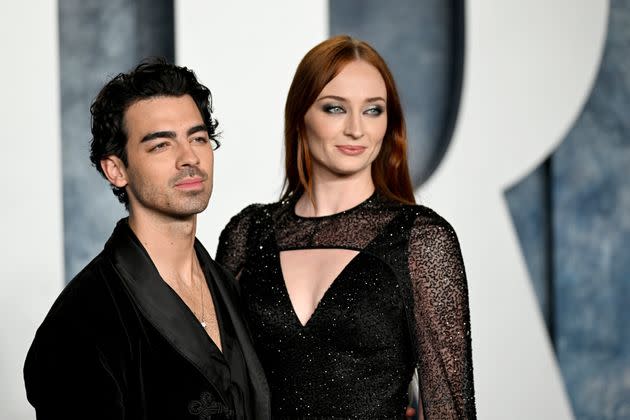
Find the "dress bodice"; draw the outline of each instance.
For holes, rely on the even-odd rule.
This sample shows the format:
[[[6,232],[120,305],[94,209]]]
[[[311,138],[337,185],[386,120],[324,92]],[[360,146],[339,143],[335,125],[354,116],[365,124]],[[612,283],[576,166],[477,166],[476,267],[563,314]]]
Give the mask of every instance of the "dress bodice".
[[[390,201],[376,193],[356,207],[330,216],[307,218],[294,213],[295,198],[268,205],[251,205],[232,219],[221,236],[216,259],[239,279],[242,298],[257,352],[265,370],[271,391],[272,412],[276,417],[365,418],[401,418],[408,400],[407,388],[415,366],[419,368],[422,399],[426,418],[474,418],[474,404],[466,282],[457,240],[450,225],[426,207],[405,205]],[[359,251],[337,277],[323,296],[306,324],[302,325],[293,309],[282,274],[279,255],[282,250],[337,248]]]

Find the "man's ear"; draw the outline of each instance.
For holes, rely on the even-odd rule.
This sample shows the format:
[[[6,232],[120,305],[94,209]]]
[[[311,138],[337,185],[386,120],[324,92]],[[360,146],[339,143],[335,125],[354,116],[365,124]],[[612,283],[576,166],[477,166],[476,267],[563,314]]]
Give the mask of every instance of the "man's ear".
[[[114,155],[111,155],[101,159],[100,164],[103,171],[106,177],[111,184],[119,188],[124,188],[128,183],[128,179],[127,174],[126,167],[120,158]]]

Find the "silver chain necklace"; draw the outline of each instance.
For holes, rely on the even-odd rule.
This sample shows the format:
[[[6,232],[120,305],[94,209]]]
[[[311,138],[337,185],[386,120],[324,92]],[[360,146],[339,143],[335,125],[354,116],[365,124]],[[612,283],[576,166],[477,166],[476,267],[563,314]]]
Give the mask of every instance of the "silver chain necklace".
[[[201,303],[201,317],[200,322],[202,327],[205,329],[207,328],[207,324],[205,320],[204,305],[203,281],[201,280],[200,279],[199,284]],[[194,261],[194,265],[197,265],[197,260],[195,257]],[[203,274],[201,277],[204,278]]]

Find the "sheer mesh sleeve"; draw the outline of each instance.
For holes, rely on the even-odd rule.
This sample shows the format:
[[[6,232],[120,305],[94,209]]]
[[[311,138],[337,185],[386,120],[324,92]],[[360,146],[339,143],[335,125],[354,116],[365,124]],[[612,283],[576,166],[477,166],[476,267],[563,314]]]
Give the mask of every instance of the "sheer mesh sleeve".
[[[427,216],[418,216],[410,237],[409,250],[409,268],[413,291],[415,320],[416,324],[420,389],[425,418],[429,420],[440,419],[476,419],[474,395],[467,282],[459,245],[454,229],[444,220],[434,213]]]
[[[238,278],[247,258],[247,243],[252,222],[253,222],[255,210],[261,206],[253,204],[247,207],[232,218],[223,230],[220,236],[216,256],[216,262],[220,264],[230,272],[234,277]]]

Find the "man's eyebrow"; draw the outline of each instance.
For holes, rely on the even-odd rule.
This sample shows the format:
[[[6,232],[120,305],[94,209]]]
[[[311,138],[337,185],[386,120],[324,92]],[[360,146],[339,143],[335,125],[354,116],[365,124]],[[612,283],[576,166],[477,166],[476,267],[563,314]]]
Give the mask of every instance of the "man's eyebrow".
[[[156,132],[150,133],[144,136],[140,142],[141,143],[153,140],[159,138],[169,138],[171,139],[176,138],[176,133],[173,131],[160,131]],[[206,125],[198,125],[190,128],[187,132],[187,137],[195,133],[202,131],[208,131]]]
[[[193,134],[201,131],[205,131],[208,132],[207,126],[205,125],[198,125],[191,128],[187,131],[187,135],[189,136]]]
[[[176,138],[176,133],[172,131],[159,131],[157,132],[149,133],[142,138],[140,142],[141,143],[153,140],[159,138]]]

